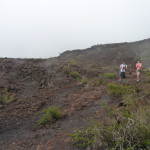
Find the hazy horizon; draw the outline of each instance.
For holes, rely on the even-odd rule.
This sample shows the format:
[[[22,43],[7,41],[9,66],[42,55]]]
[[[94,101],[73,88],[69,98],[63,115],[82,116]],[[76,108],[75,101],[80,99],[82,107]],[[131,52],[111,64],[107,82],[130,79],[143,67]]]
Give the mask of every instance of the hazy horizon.
[[[119,43],[126,42],[133,42],[142,40],[150,38],[150,29],[149,31],[150,23],[149,18],[150,10],[149,8],[150,4],[150,0],[128,0],[124,1],[116,0],[109,0],[109,2],[105,0],[78,0],[74,1],[66,0],[21,0],[1,0],[0,3],[0,53],[0,57],[23,58],[48,58],[57,56],[61,53],[67,50],[83,49],[99,44]]]

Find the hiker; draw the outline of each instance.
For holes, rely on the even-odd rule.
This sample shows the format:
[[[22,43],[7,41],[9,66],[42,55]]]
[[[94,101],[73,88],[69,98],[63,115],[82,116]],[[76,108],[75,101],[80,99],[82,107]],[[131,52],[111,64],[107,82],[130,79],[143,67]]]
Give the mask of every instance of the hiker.
[[[120,66],[120,76],[119,81],[123,81],[124,77],[125,79],[125,75],[127,68],[127,66],[124,61]]]
[[[141,80],[140,79],[140,75],[141,73],[142,63],[139,61],[137,61],[136,65],[136,69],[137,81]]]

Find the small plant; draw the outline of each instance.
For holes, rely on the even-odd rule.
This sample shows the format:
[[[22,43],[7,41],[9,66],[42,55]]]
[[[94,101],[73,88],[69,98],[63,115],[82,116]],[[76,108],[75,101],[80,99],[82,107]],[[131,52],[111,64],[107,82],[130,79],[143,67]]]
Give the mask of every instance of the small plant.
[[[92,145],[94,140],[94,136],[95,136],[92,128],[90,127],[88,127],[88,128],[82,131],[83,130],[75,131],[75,133],[69,135],[73,138],[74,142],[74,143],[77,147],[82,148],[87,148],[87,147]]]
[[[54,120],[57,120],[61,118],[62,116],[62,112],[59,106],[52,106],[54,107],[50,107],[41,111],[40,113],[42,113],[42,117],[38,120],[38,122],[40,125],[44,125],[50,123]]]
[[[70,62],[69,63],[72,65],[77,65],[78,63],[76,60],[72,59],[68,61]]]
[[[112,79],[116,78],[116,75],[113,73],[106,73],[105,72],[104,77],[108,79]]]
[[[0,96],[0,103],[4,105],[5,104],[12,102],[15,100],[14,95],[13,95],[10,93],[9,93],[7,88],[3,88],[1,91]]]
[[[122,103],[123,101],[124,105],[129,106],[133,105],[135,102],[136,100],[137,102],[137,97],[133,94],[127,94],[129,95],[124,95],[122,99]]]
[[[93,85],[95,86],[99,86],[103,84],[103,80],[98,78],[95,78],[93,81]]]
[[[71,77],[77,79],[80,77],[79,73],[76,71],[71,71],[70,74]]]
[[[144,68],[146,69],[142,69],[142,71],[145,75],[149,77],[150,75],[150,69]]]
[[[10,95],[0,95],[0,100],[2,104],[6,104],[14,101],[14,96],[12,95],[8,96]]]
[[[145,68],[144,70],[143,68],[143,72],[149,72],[149,69]]]
[[[145,75],[150,77],[150,72],[145,72]]]
[[[83,84],[87,84],[88,83],[88,79],[84,79],[80,82]]]
[[[70,70],[68,66],[63,66],[62,71],[63,72],[67,74],[69,74]]]
[[[119,85],[111,83],[109,83],[108,86],[108,90],[109,94],[113,97],[122,97],[124,95],[135,93],[136,93],[136,89],[137,90],[135,87],[131,86],[123,85]]]
[[[77,59],[80,59],[84,57],[84,56],[85,55],[81,54],[77,56]]]

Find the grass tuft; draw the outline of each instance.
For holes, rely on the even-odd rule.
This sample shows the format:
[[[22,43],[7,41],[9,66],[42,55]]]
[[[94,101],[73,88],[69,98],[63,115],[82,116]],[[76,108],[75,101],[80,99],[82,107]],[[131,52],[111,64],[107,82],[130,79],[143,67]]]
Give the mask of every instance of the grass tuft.
[[[96,78],[94,78],[93,83],[94,86],[100,86],[104,83],[102,79]]]
[[[125,95],[130,94],[136,93],[137,89],[133,86],[127,85],[121,85],[110,83],[108,85],[108,93],[113,97],[121,97]]]
[[[39,118],[38,122],[40,125],[45,125],[49,123],[52,123],[53,120],[57,120],[61,118],[62,116],[62,112],[59,106],[52,106],[54,107],[50,107],[41,111],[40,113],[42,113],[42,115],[40,119]]]
[[[78,72],[76,71],[72,71],[69,73],[71,75],[69,76],[75,79],[78,79],[80,76]]]
[[[87,84],[88,83],[88,79],[84,78],[85,79],[82,79],[81,83],[83,84]]]
[[[116,78],[116,75],[113,73],[105,73],[104,76],[106,79],[112,79]]]

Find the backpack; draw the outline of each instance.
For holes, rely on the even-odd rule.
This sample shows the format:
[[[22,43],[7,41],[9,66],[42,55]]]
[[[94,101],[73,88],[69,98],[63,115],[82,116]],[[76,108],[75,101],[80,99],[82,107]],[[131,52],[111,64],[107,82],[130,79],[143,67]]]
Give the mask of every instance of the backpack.
[[[127,69],[127,65],[125,64],[121,64],[121,69],[126,70]]]

